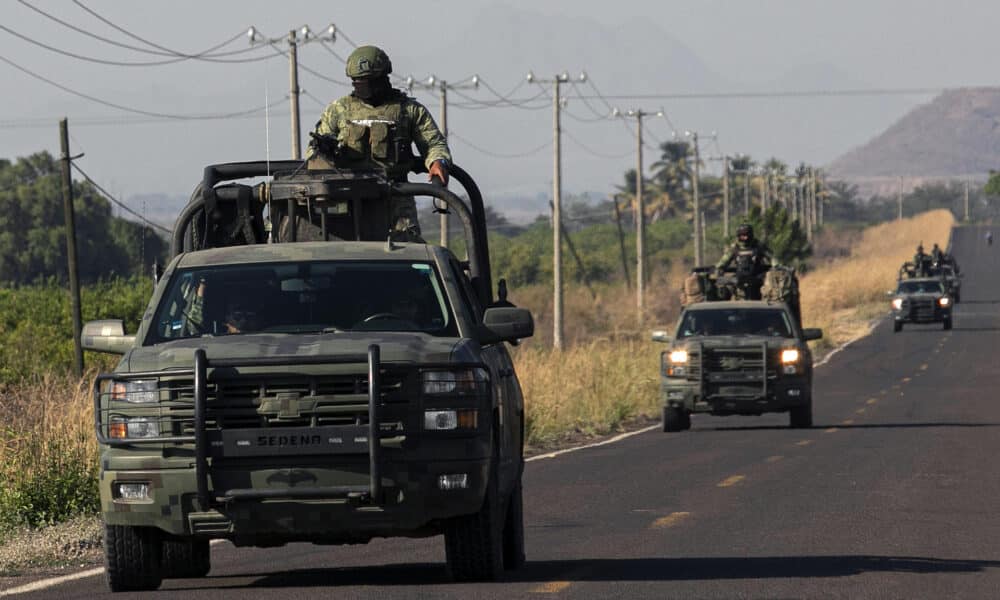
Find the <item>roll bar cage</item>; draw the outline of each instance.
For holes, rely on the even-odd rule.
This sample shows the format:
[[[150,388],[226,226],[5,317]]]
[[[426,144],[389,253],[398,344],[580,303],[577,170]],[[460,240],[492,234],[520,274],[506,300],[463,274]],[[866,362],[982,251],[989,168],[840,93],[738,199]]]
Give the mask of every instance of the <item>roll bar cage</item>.
[[[418,196],[432,197],[444,203],[449,211],[456,213],[462,223],[467,242],[468,266],[473,287],[484,307],[492,304],[492,281],[484,202],[477,184],[465,170],[453,163],[449,169],[450,175],[466,192],[468,203],[447,188],[436,183],[393,182],[380,172],[336,169],[307,169],[303,160],[240,162],[209,165],[204,170],[203,178],[175,222],[171,244],[171,257],[186,251],[233,245],[263,243],[267,241],[263,227],[263,206],[267,203],[272,221],[271,242],[286,243],[299,241],[298,225],[302,217],[317,228],[322,239],[330,241],[333,218],[338,220],[338,232],[349,230],[355,241],[385,241],[389,235],[388,204],[391,199]],[[271,181],[252,186],[232,183],[238,180],[271,176]],[[287,217],[288,230],[282,236],[276,216]],[[220,242],[214,231],[225,230],[226,240]],[[318,210],[319,223],[313,223]]]

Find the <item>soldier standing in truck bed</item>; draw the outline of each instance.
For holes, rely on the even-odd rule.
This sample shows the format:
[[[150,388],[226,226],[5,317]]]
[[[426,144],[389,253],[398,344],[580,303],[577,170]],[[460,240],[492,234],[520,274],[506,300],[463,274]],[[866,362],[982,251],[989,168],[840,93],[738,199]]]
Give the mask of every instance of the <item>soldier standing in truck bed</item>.
[[[352,79],[353,93],[331,103],[325,110],[314,131],[311,154],[327,153],[325,148],[321,151],[317,139],[335,140],[336,164],[350,168],[383,170],[392,180],[404,181],[418,160],[412,153],[412,143],[416,145],[430,178],[437,177],[447,186],[451,156],[446,140],[426,108],[400,90],[394,89],[389,81],[392,65],[386,53],[376,46],[361,46],[352,52],[346,63],[346,75]],[[392,208],[394,230],[419,239],[420,233],[414,198],[396,199]]]
[[[763,283],[763,276],[771,266],[772,260],[770,252],[760,241],[755,238],[752,226],[748,223],[742,223],[737,230],[737,240],[726,251],[716,265],[716,272],[732,270],[743,285],[737,287],[744,287],[747,299],[760,300],[760,289]]]

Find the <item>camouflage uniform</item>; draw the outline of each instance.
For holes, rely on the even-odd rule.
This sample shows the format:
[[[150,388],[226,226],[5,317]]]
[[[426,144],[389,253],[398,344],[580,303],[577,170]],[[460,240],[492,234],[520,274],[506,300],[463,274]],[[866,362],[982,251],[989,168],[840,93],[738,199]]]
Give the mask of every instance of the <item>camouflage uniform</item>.
[[[741,259],[750,263],[755,275],[767,270],[773,260],[770,251],[756,239],[752,239],[745,242],[736,241],[726,251],[716,266],[716,270],[723,270],[729,267],[732,262],[740,263]]]
[[[730,269],[732,263],[738,279],[744,281],[748,278],[752,281],[745,290],[739,284],[731,291],[738,299],[748,299],[755,300],[760,299],[760,290],[763,283],[763,274],[771,267],[772,259],[770,251],[756,239],[752,238],[746,241],[736,241],[728,248],[716,266],[717,271]]]
[[[921,245],[914,256],[913,261],[915,269],[915,277],[926,277],[928,274],[928,263],[930,259],[926,253],[925,254]]]
[[[391,95],[375,107],[352,95],[338,99],[328,106],[316,126],[315,134],[337,138],[339,146],[338,164],[343,164],[351,168],[384,170],[393,180],[404,180],[417,160],[412,154],[411,146],[414,142],[428,170],[433,162],[439,160],[451,161],[451,156],[445,139],[425,107],[399,90],[392,90]],[[420,236],[414,199],[397,200],[392,208],[396,231],[414,231]]]

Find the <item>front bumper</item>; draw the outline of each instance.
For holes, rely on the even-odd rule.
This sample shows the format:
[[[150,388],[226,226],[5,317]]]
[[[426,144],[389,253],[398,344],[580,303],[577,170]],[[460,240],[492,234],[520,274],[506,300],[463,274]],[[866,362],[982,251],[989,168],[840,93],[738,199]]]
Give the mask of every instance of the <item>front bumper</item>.
[[[808,404],[811,396],[811,379],[804,376],[794,376],[770,381],[766,392],[762,394],[724,393],[716,393],[709,396],[703,396],[702,386],[697,382],[692,382],[663,377],[661,388],[665,406],[678,408],[691,413],[705,413],[717,415],[739,414],[744,415],[757,415],[770,412],[785,412],[792,408]]]
[[[338,497],[311,496],[310,490],[365,485],[368,480],[368,461],[337,457],[337,465],[321,464],[317,461],[256,468],[212,469],[211,489],[212,503],[207,509],[199,504],[194,468],[123,468],[102,470],[99,478],[103,517],[108,524],[156,527],[170,534],[232,539],[236,544],[261,545],[299,541],[338,543],[363,542],[371,538],[436,533],[435,523],[443,519],[476,512],[483,503],[491,461],[486,457],[469,460],[415,460],[386,456],[383,460],[381,499],[368,499],[359,494],[343,494]],[[145,482],[149,484],[149,500],[126,502],[114,497],[115,484],[121,482]],[[282,490],[285,498],[253,499],[226,498],[222,490],[232,484],[240,484],[255,491]],[[464,489],[442,490],[438,484],[439,475],[467,474],[467,485]],[[124,467],[130,462],[141,467],[142,460],[109,460]],[[459,442],[451,455],[462,456]],[[216,491],[216,480],[224,485]]]
[[[952,311],[951,307],[942,307],[936,304],[931,308],[912,308],[905,306],[901,310],[893,309],[893,318],[895,322],[902,323],[938,323],[952,319]]]

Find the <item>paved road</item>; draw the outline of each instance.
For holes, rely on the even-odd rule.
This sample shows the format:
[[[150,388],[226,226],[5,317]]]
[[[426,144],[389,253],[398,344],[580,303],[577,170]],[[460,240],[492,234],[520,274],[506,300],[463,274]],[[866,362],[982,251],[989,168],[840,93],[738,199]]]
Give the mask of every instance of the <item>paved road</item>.
[[[500,584],[458,585],[446,581],[442,539],[373,542],[367,546],[326,548],[302,544],[267,550],[236,549],[226,543],[214,547],[212,574],[202,580],[169,580],[160,592],[187,598],[464,598],[568,597],[579,598],[981,598],[1000,597],[1000,519],[995,511],[1000,495],[997,462],[1000,458],[1000,373],[994,366],[1000,333],[1000,246],[987,248],[977,228],[956,229],[953,247],[967,278],[951,333],[934,326],[912,326],[895,335],[885,324],[817,370],[814,429],[788,430],[786,415],[740,418],[695,417],[692,431],[675,434],[648,432],[615,444],[530,463],[524,475],[529,566]],[[109,597],[102,577],[91,577],[23,597],[68,598]]]

